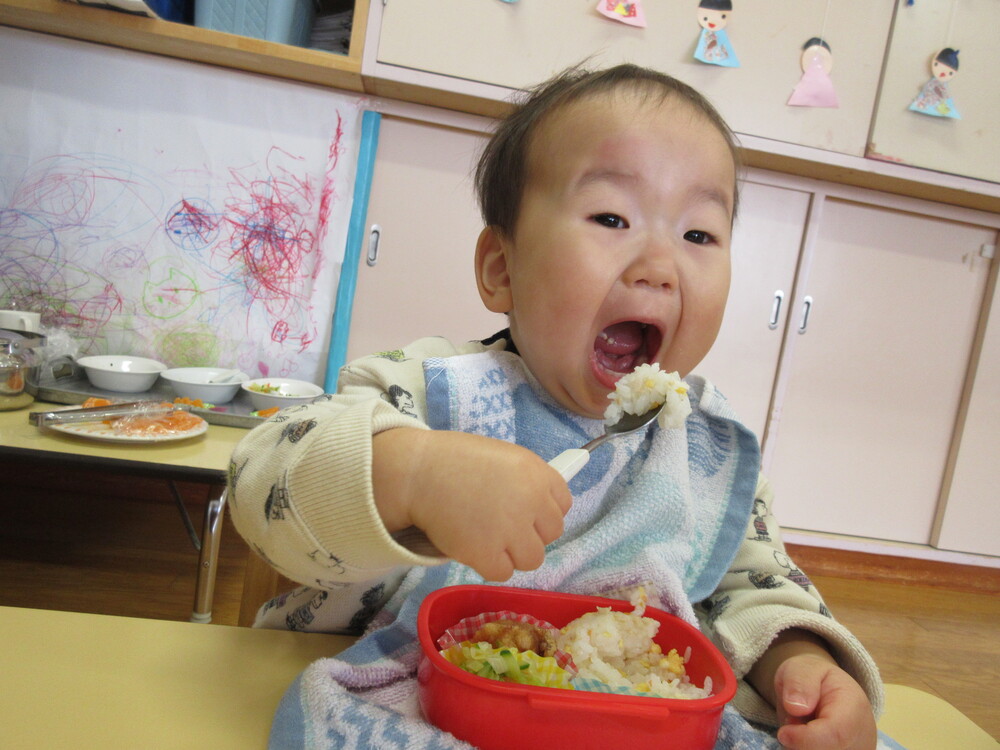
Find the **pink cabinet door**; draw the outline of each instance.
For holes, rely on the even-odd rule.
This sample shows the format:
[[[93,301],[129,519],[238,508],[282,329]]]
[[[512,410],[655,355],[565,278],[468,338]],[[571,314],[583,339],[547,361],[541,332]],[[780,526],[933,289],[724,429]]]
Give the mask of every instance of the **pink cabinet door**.
[[[993,240],[997,230],[964,221],[929,215],[930,204],[913,203],[911,212],[827,197],[809,230],[779,377],[765,467],[777,491],[776,512],[783,526],[922,544],[929,542],[989,267],[979,255],[980,246]]]

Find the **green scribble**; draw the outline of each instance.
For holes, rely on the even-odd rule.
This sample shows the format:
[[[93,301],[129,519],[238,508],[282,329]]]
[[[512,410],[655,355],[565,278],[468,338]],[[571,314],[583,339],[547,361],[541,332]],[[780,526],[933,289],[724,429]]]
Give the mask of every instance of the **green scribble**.
[[[209,326],[196,324],[190,327],[161,332],[157,337],[156,344],[159,359],[175,367],[202,367],[217,366],[220,360],[219,342],[214,331]]]
[[[174,318],[186,312],[195,302],[201,293],[193,276],[171,267],[165,279],[147,281],[144,285],[142,297],[145,310],[153,317],[163,320]]]

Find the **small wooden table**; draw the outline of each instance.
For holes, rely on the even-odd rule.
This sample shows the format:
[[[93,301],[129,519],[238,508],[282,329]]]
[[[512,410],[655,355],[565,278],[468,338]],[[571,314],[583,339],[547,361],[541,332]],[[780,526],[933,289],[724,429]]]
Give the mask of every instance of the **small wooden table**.
[[[226,484],[229,461],[234,447],[247,433],[247,429],[210,425],[205,435],[180,441],[156,443],[120,443],[100,442],[36,427],[28,422],[28,412],[58,408],[65,405],[36,402],[27,408],[0,412],[0,455],[29,461],[49,463],[55,466],[68,466],[171,480],[204,483],[213,488],[214,495],[205,506],[192,618],[193,622],[210,622],[226,498]]]
[[[339,653],[355,640],[350,637],[214,625],[196,626],[191,623],[5,607],[0,607],[0,691],[0,747],[39,750],[74,747],[132,750],[136,748],[199,750],[263,750],[266,746],[275,709],[291,682],[311,661]],[[909,750],[998,750],[1000,744],[951,705],[923,691],[898,685],[887,685],[887,710],[878,726]]]

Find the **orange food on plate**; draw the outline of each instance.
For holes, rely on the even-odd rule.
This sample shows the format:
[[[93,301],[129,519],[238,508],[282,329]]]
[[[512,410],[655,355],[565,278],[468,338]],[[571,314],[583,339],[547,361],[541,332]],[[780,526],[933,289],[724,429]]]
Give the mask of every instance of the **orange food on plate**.
[[[265,409],[256,411],[254,413],[257,417],[267,418],[275,414],[280,411],[281,407],[276,406]]]
[[[109,406],[113,403],[109,399],[97,397],[88,397],[82,404],[82,408],[91,408],[98,407]]]
[[[149,416],[141,415],[133,415],[116,420],[114,426],[116,432],[123,435],[148,437],[168,435],[190,431],[199,427],[206,421],[202,418],[180,409],[174,409],[168,412]],[[171,404],[162,404],[167,407]]]
[[[189,405],[198,408],[204,408],[204,403],[202,399],[191,399],[187,397],[178,397],[174,399],[174,403]]]

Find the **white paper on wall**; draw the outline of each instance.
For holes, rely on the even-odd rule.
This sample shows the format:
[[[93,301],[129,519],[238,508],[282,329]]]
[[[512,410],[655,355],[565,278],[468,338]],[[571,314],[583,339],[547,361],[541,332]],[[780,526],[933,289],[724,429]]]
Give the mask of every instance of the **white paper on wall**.
[[[192,63],[0,27],[0,306],[38,310],[45,325],[68,328],[85,353],[124,353],[154,357],[171,366],[214,365],[239,368],[254,376],[291,376],[321,382],[351,207],[361,121],[361,100],[325,89]]]

